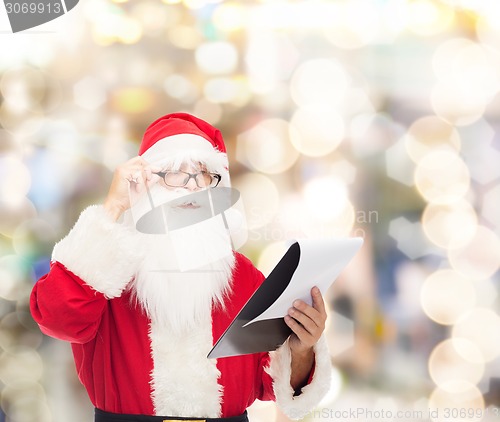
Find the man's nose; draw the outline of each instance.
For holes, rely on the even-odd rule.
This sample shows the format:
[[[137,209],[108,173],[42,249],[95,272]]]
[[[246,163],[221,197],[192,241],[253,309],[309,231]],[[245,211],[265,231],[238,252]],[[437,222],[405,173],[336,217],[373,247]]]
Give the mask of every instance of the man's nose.
[[[188,182],[184,187],[184,188],[189,190],[192,191],[196,191],[201,189],[198,186],[194,177],[191,177]]]

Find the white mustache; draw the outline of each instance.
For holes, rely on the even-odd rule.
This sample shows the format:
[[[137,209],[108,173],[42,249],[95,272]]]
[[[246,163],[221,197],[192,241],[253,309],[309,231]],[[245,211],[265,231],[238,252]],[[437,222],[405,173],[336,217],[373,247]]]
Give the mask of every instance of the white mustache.
[[[146,189],[146,190],[130,209],[135,224],[142,216],[143,216],[154,208],[158,207],[169,202],[176,200],[190,194],[191,192],[182,188],[168,189],[158,184],[156,184]],[[175,202],[171,206],[176,207]],[[176,205],[180,205],[178,201]],[[185,201],[189,203],[189,200]]]

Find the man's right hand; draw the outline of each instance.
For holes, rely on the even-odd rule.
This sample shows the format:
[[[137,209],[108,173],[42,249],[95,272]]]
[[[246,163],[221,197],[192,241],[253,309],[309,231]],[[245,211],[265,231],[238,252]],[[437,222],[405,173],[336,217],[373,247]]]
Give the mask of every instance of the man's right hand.
[[[118,220],[122,213],[131,207],[131,196],[139,196],[144,192],[146,185],[150,186],[157,182],[161,178],[154,173],[161,171],[161,168],[148,164],[141,156],[137,156],[122,164],[117,167],[114,173],[110,188],[104,203],[104,207],[114,221]]]

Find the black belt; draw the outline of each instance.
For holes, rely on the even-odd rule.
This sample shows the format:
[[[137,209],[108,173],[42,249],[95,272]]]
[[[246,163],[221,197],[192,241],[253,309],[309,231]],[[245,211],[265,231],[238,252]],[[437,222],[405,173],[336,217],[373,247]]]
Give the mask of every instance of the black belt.
[[[238,416],[223,418],[194,418],[188,417],[166,416],[154,416],[131,414],[121,414],[106,412],[96,408],[95,411],[95,422],[177,422],[182,421],[205,422],[249,422],[246,410],[244,414]]]

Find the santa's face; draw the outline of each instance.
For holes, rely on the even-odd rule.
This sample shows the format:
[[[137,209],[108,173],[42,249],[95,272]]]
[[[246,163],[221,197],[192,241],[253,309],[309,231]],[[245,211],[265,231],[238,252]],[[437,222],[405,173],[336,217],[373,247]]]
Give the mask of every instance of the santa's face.
[[[141,193],[130,192],[130,203],[135,204],[131,208],[131,214],[139,232],[151,234],[164,234],[180,228],[195,224],[206,219],[213,217],[214,207],[212,197],[208,191],[217,186],[222,178],[219,174],[207,170],[206,166],[199,162],[190,162],[184,161],[175,166],[171,165],[156,173],[151,183]]]
[[[156,173],[160,178],[159,185],[167,190],[167,196],[171,196],[172,200],[179,198],[185,195],[195,193],[210,188],[216,187],[220,183],[221,176],[207,170],[206,166],[201,163],[185,163],[181,164],[179,168],[172,168],[166,169],[160,172]],[[184,201],[172,201],[171,206],[186,210],[199,208],[203,205],[196,199],[196,195],[191,195]]]

